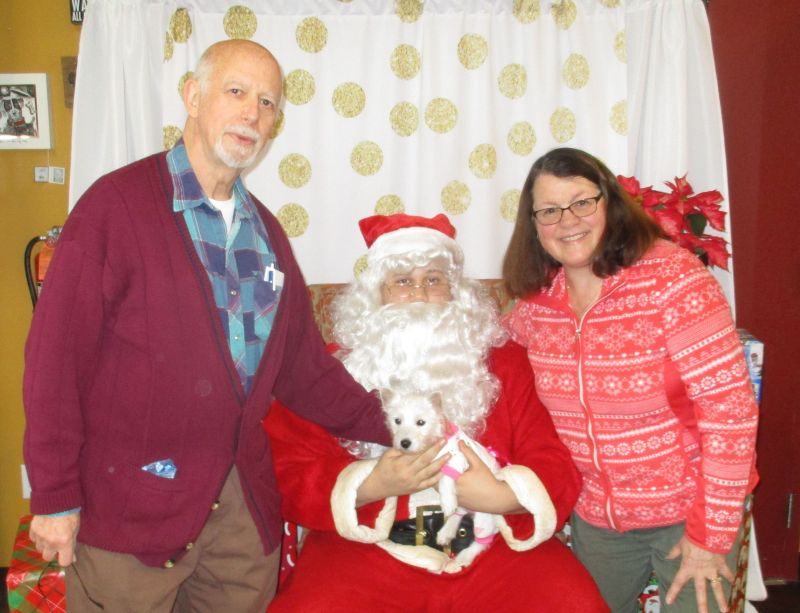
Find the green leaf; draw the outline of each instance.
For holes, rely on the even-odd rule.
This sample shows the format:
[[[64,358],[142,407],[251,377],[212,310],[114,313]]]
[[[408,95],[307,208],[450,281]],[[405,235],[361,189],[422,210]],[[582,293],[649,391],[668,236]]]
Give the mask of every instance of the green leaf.
[[[699,213],[691,213],[686,216],[692,232],[695,236],[700,237],[703,235],[707,224],[707,220],[706,217]]]

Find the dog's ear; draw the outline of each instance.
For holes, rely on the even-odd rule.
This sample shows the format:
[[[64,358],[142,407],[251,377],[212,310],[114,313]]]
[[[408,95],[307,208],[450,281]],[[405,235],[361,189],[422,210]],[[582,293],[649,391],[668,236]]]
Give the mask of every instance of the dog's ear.
[[[437,410],[441,411],[443,406],[442,397],[441,393],[437,391],[431,395],[430,399],[433,405]]]
[[[387,388],[383,388],[379,390],[379,394],[381,401],[384,406],[390,402],[394,396],[394,392]]]

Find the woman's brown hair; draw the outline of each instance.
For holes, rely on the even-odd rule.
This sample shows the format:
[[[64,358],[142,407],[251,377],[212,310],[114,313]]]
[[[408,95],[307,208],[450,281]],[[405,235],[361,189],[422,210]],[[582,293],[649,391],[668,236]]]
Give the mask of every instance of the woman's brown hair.
[[[584,151],[572,148],[558,148],[550,151],[534,162],[521,193],[515,226],[503,261],[503,278],[511,297],[520,297],[549,286],[561,265],[547,253],[539,241],[533,216],[533,189],[536,179],[543,174],[561,178],[582,177],[598,185],[606,206],[606,225],[600,242],[593,257],[592,270],[599,277],[606,277],[636,262],[657,239],[666,237],[665,233],[626,193],[610,170],[598,159]]]

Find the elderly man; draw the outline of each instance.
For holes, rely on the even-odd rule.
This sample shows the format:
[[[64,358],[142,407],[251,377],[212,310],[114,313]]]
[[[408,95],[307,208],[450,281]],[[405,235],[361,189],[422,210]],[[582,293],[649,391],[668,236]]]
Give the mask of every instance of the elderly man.
[[[457,480],[457,499],[465,509],[499,514],[500,535],[471,564],[460,566],[436,545],[436,533],[443,519],[428,507],[438,502],[435,484],[444,459],[434,460],[442,442],[415,454],[359,442],[338,440],[276,403],[264,423],[274,446],[279,487],[284,497],[284,515],[308,530],[302,549],[271,607],[271,611],[426,611],[430,612],[537,611],[591,612],[608,610],[587,571],[553,533],[571,511],[580,487],[580,478],[536,393],[524,349],[508,340],[499,323],[497,308],[476,282],[462,278],[463,254],[454,239],[455,230],[444,215],[428,218],[401,214],[363,219],[360,225],[368,246],[367,267],[334,305],[334,330],[341,349],[338,356],[358,381],[370,388],[440,397],[446,419],[492,452],[502,467],[496,477],[469,447],[460,447],[470,464]],[[451,545],[454,553],[468,546],[476,536],[468,519]]]
[[[276,587],[280,529],[279,502],[269,445],[259,424],[273,397],[339,436],[385,442],[388,438],[376,396],[363,390],[325,349],[312,318],[306,287],[279,222],[246,190],[239,176],[261,153],[275,121],[282,85],[278,63],[268,50],[250,41],[230,40],[209,47],[182,93],[188,116],[182,138],[170,152],[150,156],[99,179],[80,200],[65,225],[33,321],[26,349],[24,396],[26,412],[25,458],[31,480],[32,538],[45,558],[67,566],[67,600],[71,611],[263,611]]]

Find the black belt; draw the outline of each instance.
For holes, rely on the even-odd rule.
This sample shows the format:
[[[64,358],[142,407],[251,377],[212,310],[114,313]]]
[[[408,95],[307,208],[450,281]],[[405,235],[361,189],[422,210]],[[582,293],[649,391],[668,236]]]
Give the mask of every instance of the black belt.
[[[448,546],[443,547],[436,542],[436,536],[444,524],[444,516],[440,506],[436,505],[418,506],[416,519],[396,521],[393,525],[388,538],[395,543],[406,545],[425,545],[449,553],[457,553],[466,548],[474,542],[473,519],[471,515],[465,515],[460,522],[456,535]]]

